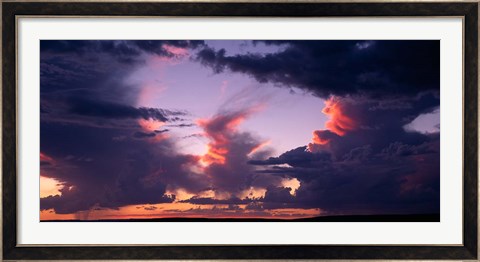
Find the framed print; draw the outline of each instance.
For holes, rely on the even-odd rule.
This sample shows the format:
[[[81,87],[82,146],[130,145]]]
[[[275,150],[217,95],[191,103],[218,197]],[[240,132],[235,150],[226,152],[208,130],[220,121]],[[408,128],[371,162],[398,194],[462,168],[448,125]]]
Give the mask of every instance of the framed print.
[[[2,198],[3,260],[186,259],[478,259],[478,2],[385,2],[345,3],[323,2],[47,2],[2,2]]]

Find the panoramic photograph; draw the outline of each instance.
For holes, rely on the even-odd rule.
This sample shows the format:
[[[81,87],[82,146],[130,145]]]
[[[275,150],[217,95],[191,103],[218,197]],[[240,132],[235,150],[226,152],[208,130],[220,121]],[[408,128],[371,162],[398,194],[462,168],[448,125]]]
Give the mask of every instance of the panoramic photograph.
[[[40,40],[40,221],[202,222],[440,222],[440,41],[436,40]]]

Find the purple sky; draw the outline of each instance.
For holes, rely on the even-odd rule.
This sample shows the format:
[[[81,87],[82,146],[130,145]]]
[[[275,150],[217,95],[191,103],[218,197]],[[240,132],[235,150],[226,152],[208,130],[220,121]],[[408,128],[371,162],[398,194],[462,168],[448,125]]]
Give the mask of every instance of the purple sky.
[[[275,154],[280,154],[292,148],[309,143],[311,139],[311,131],[322,126],[327,119],[321,112],[323,106],[323,100],[297,88],[285,89],[274,87],[271,83],[260,84],[248,76],[236,74],[214,74],[208,69],[197,63],[190,61],[189,56],[173,61],[159,61],[153,58],[133,72],[126,79],[126,83],[148,90],[148,97],[140,99],[136,106],[143,107],[156,107],[185,110],[191,113],[190,119],[211,117],[222,110],[237,110],[260,103],[265,104],[265,108],[248,119],[242,124],[241,129],[255,133],[261,138],[270,140]],[[179,140],[179,147],[185,149],[184,153],[200,153],[204,152],[206,140],[196,137]],[[179,138],[203,132],[197,125],[190,128],[177,128],[170,134]],[[229,41],[226,46],[231,48],[233,53],[239,42]],[[285,119],[290,119],[290,124],[285,125]],[[261,52],[268,48],[262,48],[254,51]],[[188,77],[184,77],[185,72],[189,72]],[[305,112],[317,112],[310,114],[305,114]],[[140,95],[143,90],[139,90]]]

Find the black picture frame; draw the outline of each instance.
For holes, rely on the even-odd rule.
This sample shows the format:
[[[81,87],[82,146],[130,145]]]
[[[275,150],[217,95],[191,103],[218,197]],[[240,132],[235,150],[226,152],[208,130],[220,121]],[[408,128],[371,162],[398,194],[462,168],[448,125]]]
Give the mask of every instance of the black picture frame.
[[[478,12],[478,2],[414,2],[320,3],[261,3],[245,2],[241,3],[161,2],[2,2],[2,66],[3,70],[2,91],[2,199],[3,259],[10,260],[135,259],[434,259],[456,259],[461,260],[478,259],[478,172]],[[406,246],[344,245],[296,245],[188,246],[62,246],[25,247],[17,245],[17,171],[16,58],[16,19],[17,15],[78,16],[224,16],[230,17],[243,16],[279,17],[357,17],[422,16],[439,17],[460,16],[464,18],[464,163],[463,245],[455,246]],[[187,238],[188,232],[184,232]]]

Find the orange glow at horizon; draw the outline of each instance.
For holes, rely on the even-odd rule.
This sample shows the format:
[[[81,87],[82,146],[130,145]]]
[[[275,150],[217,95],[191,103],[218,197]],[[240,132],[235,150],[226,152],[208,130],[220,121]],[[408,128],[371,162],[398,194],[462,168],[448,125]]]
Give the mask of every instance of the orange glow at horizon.
[[[72,220],[76,218],[75,214],[74,213],[68,214],[58,214],[52,209],[47,209],[49,210],[44,210],[40,211],[40,220],[46,221],[47,220]]]
[[[68,214],[56,214],[53,209],[45,210],[40,211],[40,220],[70,220],[74,219],[85,220],[124,219],[172,218],[266,218],[289,219],[312,217],[321,215],[321,210],[316,208],[305,209],[287,208],[283,208],[271,210],[265,210],[260,212],[247,209],[247,205],[236,205],[237,209],[230,209],[229,205],[224,204],[210,205],[199,205],[188,203],[175,202],[173,203],[149,204],[124,206],[117,209],[102,209],[100,208]],[[241,216],[238,212],[238,209],[242,211]]]

